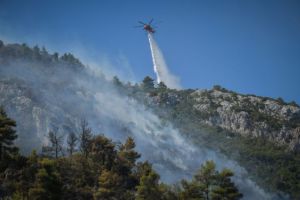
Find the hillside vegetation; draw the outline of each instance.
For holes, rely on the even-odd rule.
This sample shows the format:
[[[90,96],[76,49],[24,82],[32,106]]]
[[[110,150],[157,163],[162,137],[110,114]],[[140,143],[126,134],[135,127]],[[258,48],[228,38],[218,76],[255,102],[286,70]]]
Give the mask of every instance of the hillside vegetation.
[[[64,137],[54,131],[50,131],[47,136],[50,142],[48,146],[44,146],[42,153],[38,155],[35,150],[28,156],[23,156],[18,153],[18,149],[13,143],[17,136],[14,129],[16,125],[15,121],[9,118],[1,107],[0,110],[0,199],[29,200],[58,200],[77,199],[88,200],[92,199],[99,200],[128,200],[132,199],[141,200],[171,200],[210,199],[214,200],[221,199],[228,199],[235,200],[239,199],[243,196],[238,190],[231,180],[233,172],[228,169],[217,171],[213,161],[208,161],[202,165],[194,177],[192,181],[182,180],[181,184],[174,186],[164,184],[160,180],[160,176],[153,169],[150,163],[146,161],[142,162],[136,162],[140,155],[135,149],[135,143],[133,139],[129,137],[124,143],[116,143],[103,135],[97,135],[93,134],[86,121],[82,121],[81,126],[81,130],[78,134],[72,133],[67,134],[67,142],[66,147],[63,142]]]
[[[263,97],[259,97],[252,95],[243,95],[224,89],[219,86],[215,86],[212,90],[173,90],[169,89],[162,83],[155,86],[153,78],[146,77],[140,86],[134,86],[122,85],[115,77],[115,85],[128,95],[137,99],[142,102],[160,116],[162,120],[171,121],[187,138],[201,146],[206,146],[212,149],[216,149],[221,152],[238,161],[252,176],[252,178],[262,186],[274,192],[283,191],[289,194],[294,198],[300,198],[300,156],[299,152],[300,124],[300,108],[295,102],[287,103],[280,99],[274,99]]]
[[[179,90],[173,90],[166,87],[165,83],[155,84],[153,78],[147,77],[140,83],[124,83],[115,76],[112,81],[102,77],[87,76],[86,66],[71,54],[48,53],[46,49],[37,47],[30,48],[25,44],[4,44],[0,40],[0,103],[17,122],[18,144],[23,152],[31,152],[32,148],[39,149],[46,136],[54,136],[58,127],[66,134],[77,131],[83,114],[90,114],[93,121],[89,121],[91,125],[99,122],[111,124],[116,132],[129,133],[131,124],[125,124],[113,119],[107,122],[107,117],[96,119],[97,115],[91,112],[96,110],[93,104],[84,104],[85,100],[90,100],[91,92],[77,86],[79,77],[86,77],[94,87],[103,87],[116,90],[125,97],[132,99],[140,103],[160,117],[162,124],[172,124],[186,138],[192,143],[218,151],[239,162],[250,174],[257,183],[273,192],[278,193],[284,192],[294,199],[300,199],[300,107],[294,102],[286,103],[281,98],[275,99],[250,95],[239,94],[218,86],[208,90],[197,90],[193,89]],[[27,198],[36,192],[44,193],[43,187],[53,187],[41,181],[51,180],[63,187],[59,198],[67,199],[69,195],[87,196],[94,199],[100,193],[100,185],[114,188],[105,190],[114,199],[116,194],[120,194],[119,184],[123,185],[121,193],[137,198],[138,191],[146,189],[141,184],[148,184],[156,187],[152,190],[162,198],[191,198],[184,195],[204,195],[202,187],[198,188],[200,183],[195,176],[193,181],[183,181],[179,188],[168,186],[160,182],[158,174],[153,170],[148,162],[138,163],[136,159],[132,160],[130,166],[123,166],[127,161],[122,156],[122,149],[128,140],[121,144],[117,144],[103,135],[90,137],[93,144],[97,146],[96,141],[106,141],[110,148],[109,152],[102,153],[101,162],[93,157],[93,153],[79,151],[79,141],[71,156],[66,145],[53,151],[53,146],[43,146],[44,153],[33,153],[29,156],[22,156],[16,151],[11,152],[5,165],[1,167],[1,178],[2,182],[0,194],[10,196],[19,199],[23,196]],[[105,166],[106,153],[112,153],[113,161],[109,166]],[[21,80],[15,70],[15,66],[23,77],[29,77],[27,81]],[[215,168],[213,164],[209,162],[201,167]],[[221,174],[231,177],[231,173],[211,171]],[[127,174],[120,174],[119,167],[123,167]],[[69,181],[64,173],[73,175]],[[131,150],[136,155],[140,155],[134,149],[134,144]],[[142,173],[146,173],[147,178],[141,179]],[[121,182],[130,178],[130,183]],[[116,179],[106,180],[108,176]],[[119,180],[121,175],[126,177]],[[3,110],[1,115],[6,116]],[[148,170],[144,171],[143,165]]]

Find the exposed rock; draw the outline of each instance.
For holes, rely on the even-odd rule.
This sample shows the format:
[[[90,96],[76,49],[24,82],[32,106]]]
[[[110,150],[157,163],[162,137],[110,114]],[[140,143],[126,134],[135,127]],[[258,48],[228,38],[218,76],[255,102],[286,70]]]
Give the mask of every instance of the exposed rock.
[[[292,150],[299,151],[300,129],[299,121],[300,109],[298,106],[290,105],[281,103],[275,100],[269,99],[266,100],[262,97],[247,95],[242,95],[227,91],[211,90],[197,90],[191,94],[196,103],[193,106],[196,110],[202,113],[208,113],[211,115],[202,121],[203,123],[214,126],[218,126],[230,131],[246,136],[255,137],[263,137],[280,145],[287,145]]]

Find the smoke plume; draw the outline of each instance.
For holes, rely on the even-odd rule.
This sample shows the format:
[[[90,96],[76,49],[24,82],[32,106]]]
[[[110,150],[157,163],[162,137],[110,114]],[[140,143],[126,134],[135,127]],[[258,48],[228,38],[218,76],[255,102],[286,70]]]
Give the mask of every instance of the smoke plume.
[[[276,199],[273,195],[267,193],[250,179],[248,173],[239,164],[216,151],[200,146],[194,146],[192,142],[183,137],[179,130],[173,127],[171,122],[162,122],[160,118],[148,108],[133,98],[126,95],[119,90],[102,73],[95,73],[93,68],[86,67],[82,69],[78,69],[71,66],[62,64],[49,67],[42,62],[38,62],[22,60],[14,60],[12,64],[0,64],[0,102],[12,117],[17,120],[19,137],[19,144],[35,147],[43,142],[48,131],[58,127],[62,134],[73,130],[83,117],[88,121],[95,134],[104,133],[115,141],[123,141],[126,137],[131,136],[135,139],[138,151],[142,153],[142,160],[149,160],[160,174],[163,181],[170,183],[178,182],[183,178],[191,178],[200,165],[207,160],[215,160],[218,170],[226,167],[232,169],[235,173],[234,180],[243,194],[245,199]],[[174,77],[164,73],[169,71],[161,71],[161,66],[165,67],[161,54],[155,43],[149,34],[150,43],[154,51],[155,59],[161,65],[156,65],[164,82],[171,84],[178,83]]]
[[[170,88],[175,89],[179,89],[183,88],[181,87],[179,78],[170,73],[167,65],[164,59],[164,57],[153,36],[151,33],[148,33],[148,35],[150,46],[151,51],[154,70],[154,71],[156,74],[158,83],[163,82]]]

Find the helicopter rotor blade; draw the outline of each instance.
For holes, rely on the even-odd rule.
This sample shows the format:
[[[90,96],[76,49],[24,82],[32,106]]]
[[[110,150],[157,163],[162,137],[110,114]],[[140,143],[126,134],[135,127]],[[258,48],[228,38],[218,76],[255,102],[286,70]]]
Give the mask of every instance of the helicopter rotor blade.
[[[139,26],[134,26],[134,28],[142,28],[144,26],[142,25],[137,25]]]
[[[149,24],[150,26],[153,21],[153,18],[149,21]]]
[[[146,24],[140,21],[138,22],[141,24],[146,25]]]

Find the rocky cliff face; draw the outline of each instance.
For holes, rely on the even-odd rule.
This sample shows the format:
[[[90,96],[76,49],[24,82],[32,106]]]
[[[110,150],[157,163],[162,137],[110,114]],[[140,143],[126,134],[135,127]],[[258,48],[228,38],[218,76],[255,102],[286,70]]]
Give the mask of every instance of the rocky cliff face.
[[[192,93],[191,95],[194,101],[193,107],[202,114],[202,123],[213,126],[218,126],[225,129],[245,136],[256,137],[262,137],[280,145],[287,145],[290,150],[300,151],[300,108],[295,104],[290,105],[280,101],[269,98],[258,97],[253,95],[243,95],[228,91],[224,89],[215,89],[211,90],[198,90]]]
[[[51,128],[55,128],[64,127],[65,130],[71,130],[71,127],[75,127],[78,119],[55,104],[49,104],[49,102],[40,102],[37,95],[41,91],[32,91],[31,87],[27,86],[25,82],[18,80],[10,80],[0,79],[0,105],[3,105],[9,116],[17,121],[17,131],[19,136],[17,141],[18,145],[22,147],[22,151],[28,153],[34,148],[39,149],[42,144],[46,142],[46,135],[50,130]],[[63,119],[59,116],[63,116],[64,121],[60,119]],[[56,122],[60,122],[58,127]]]

